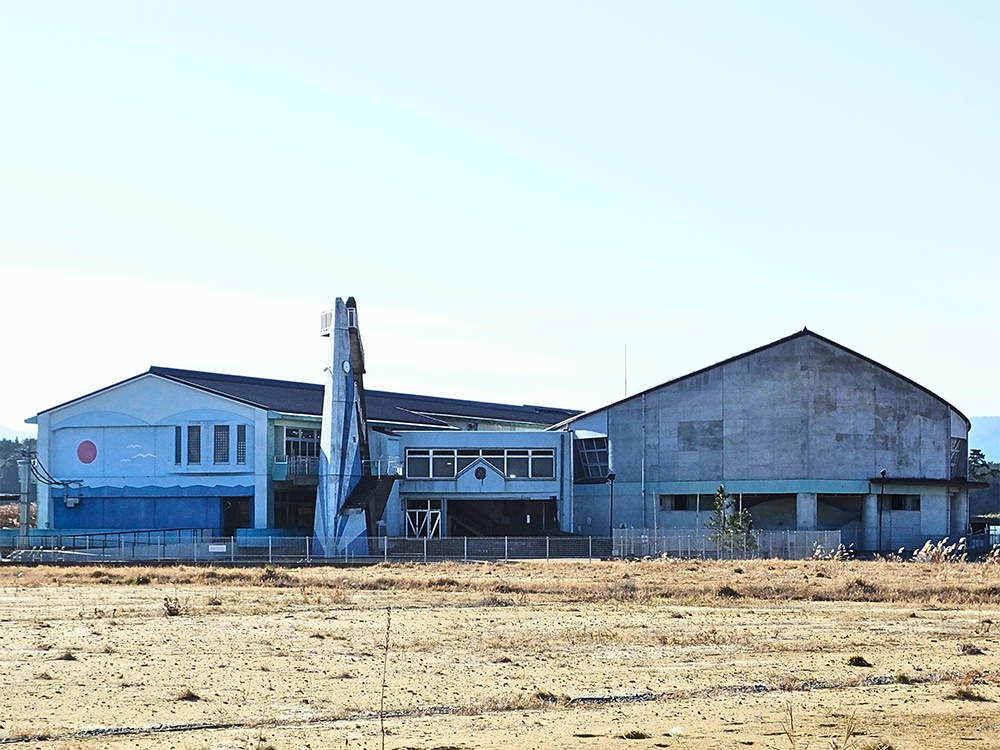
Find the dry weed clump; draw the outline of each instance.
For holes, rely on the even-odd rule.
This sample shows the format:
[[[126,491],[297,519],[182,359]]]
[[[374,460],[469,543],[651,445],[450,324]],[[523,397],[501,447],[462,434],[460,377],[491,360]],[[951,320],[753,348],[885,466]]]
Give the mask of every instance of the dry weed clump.
[[[920,549],[915,551],[910,560],[914,562],[938,564],[966,562],[967,557],[966,540],[963,536],[955,544],[949,544],[949,539],[946,537],[934,545],[929,539]]]
[[[487,696],[466,711],[471,714],[501,712],[525,710],[537,710],[547,708],[564,708],[568,706],[571,700],[569,696],[564,694],[556,694],[539,689],[529,694],[524,693],[493,695]]]

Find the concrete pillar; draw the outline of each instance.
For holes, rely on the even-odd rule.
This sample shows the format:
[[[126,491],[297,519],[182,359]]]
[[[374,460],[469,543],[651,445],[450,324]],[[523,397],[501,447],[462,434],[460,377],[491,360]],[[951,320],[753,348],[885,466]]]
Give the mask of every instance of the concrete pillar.
[[[861,537],[859,541],[859,551],[876,551],[879,547],[879,496],[875,494],[868,494],[863,497],[861,519]]]
[[[818,526],[817,493],[798,493],[796,496],[797,530],[816,530]]]

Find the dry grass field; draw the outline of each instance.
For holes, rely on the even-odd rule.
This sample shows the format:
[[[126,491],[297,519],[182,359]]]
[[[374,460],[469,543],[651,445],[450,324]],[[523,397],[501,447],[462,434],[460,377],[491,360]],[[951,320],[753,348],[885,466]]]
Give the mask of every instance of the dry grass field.
[[[997,748],[1000,740],[1000,564],[782,561],[715,562],[670,560],[637,562],[393,565],[348,569],[41,567],[0,566],[0,657],[4,679],[0,742],[19,748],[337,749],[556,748],[868,749]]]

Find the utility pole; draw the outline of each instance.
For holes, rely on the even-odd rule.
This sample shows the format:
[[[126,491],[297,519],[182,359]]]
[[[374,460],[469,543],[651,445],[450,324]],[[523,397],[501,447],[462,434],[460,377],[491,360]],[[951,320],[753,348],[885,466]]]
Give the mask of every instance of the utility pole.
[[[20,486],[19,511],[19,530],[18,549],[24,549],[30,548],[30,540],[29,536],[30,524],[30,471],[32,458],[28,450],[22,450],[22,455],[18,462]]]

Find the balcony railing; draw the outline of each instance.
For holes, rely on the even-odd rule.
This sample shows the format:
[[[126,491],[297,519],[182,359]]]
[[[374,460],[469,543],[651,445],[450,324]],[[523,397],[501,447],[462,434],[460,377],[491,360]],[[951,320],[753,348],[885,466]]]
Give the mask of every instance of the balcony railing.
[[[272,476],[275,480],[281,481],[295,477],[318,476],[319,462],[319,457],[289,456],[274,456]]]

